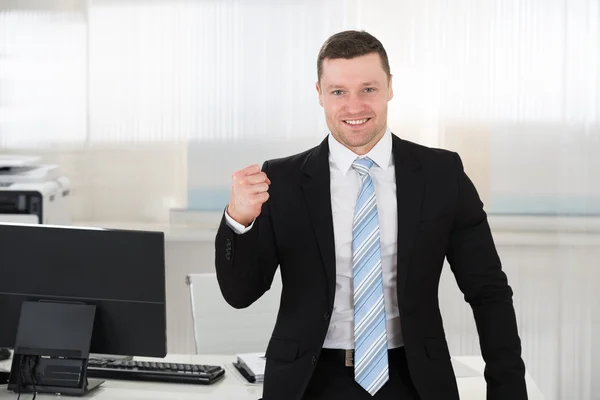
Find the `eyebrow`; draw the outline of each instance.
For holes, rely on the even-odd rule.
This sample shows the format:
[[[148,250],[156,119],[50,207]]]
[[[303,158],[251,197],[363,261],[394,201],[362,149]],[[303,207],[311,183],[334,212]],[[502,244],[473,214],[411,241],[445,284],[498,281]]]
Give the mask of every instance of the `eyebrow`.
[[[376,86],[380,85],[378,81],[368,81],[370,82],[365,82],[360,85],[364,87],[371,86]],[[346,86],[338,85],[328,85],[327,88],[328,91],[333,90],[344,89],[345,87]]]

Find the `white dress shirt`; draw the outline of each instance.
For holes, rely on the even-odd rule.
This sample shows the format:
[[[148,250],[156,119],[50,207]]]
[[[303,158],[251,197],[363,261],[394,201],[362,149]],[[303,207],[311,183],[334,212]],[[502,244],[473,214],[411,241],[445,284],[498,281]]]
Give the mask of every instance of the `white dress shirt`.
[[[329,147],[330,186],[335,244],[336,270],[336,290],[333,310],[328,330],[323,347],[337,349],[354,349],[352,246],[354,209],[361,186],[359,175],[352,167],[352,163],[358,156],[330,135],[328,139]],[[397,266],[397,208],[394,160],[392,154],[392,136],[389,127],[382,138],[366,156],[375,162],[370,172],[375,188],[380,230],[380,240],[384,297],[387,321],[386,325],[388,342],[388,348],[402,347],[404,343],[401,330],[396,288]],[[253,225],[245,227],[235,221],[226,213],[226,219],[230,227],[240,234],[247,232]]]

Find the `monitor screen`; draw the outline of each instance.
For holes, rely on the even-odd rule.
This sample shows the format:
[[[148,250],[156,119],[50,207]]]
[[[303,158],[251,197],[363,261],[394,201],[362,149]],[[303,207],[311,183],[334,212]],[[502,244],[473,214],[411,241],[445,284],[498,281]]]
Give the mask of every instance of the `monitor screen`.
[[[166,325],[164,233],[159,232],[38,225],[0,224],[0,347],[14,347],[21,308],[23,301],[45,301],[96,305],[90,352],[99,354],[162,357],[166,356]]]

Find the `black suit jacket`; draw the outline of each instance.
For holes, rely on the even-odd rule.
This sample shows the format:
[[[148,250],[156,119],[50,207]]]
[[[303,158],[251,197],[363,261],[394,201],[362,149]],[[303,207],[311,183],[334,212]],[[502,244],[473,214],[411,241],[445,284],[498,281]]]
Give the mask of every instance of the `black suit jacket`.
[[[464,172],[460,158],[456,153],[424,147],[393,136],[393,153],[395,160],[398,229],[397,248],[397,295],[408,366],[414,385],[423,400],[459,399],[438,303],[438,286],[443,263],[446,256],[467,303],[471,305],[479,334],[487,382],[488,400],[526,400],[525,370],[512,300],[512,291],[502,270],[482,204],[472,183]],[[269,200],[263,205],[262,212],[249,232],[238,236],[222,219],[215,241],[217,276],[223,296],[234,308],[248,307],[270,288],[276,268],[280,266],[283,286],[279,314],[266,353],[267,360],[263,395],[265,400],[288,400],[301,399],[310,379],[326,336],[334,303],[336,276],[334,237],[330,191],[329,148],[326,138],[319,146],[297,155],[265,162],[262,169],[271,180]]]

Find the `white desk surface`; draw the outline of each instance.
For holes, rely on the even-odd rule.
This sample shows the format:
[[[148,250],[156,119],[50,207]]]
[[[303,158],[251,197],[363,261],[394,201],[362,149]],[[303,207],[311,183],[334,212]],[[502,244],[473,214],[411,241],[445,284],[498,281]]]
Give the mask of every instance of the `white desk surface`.
[[[107,380],[97,389],[85,397],[101,400],[195,400],[207,399],[218,400],[237,400],[252,399],[256,400],[261,397],[262,387],[258,385],[248,385],[241,382],[236,373],[232,371],[231,363],[235,360],[235,356],[219,355],[168,355],[163,361],[217,365],[224,366],[226,370],[224,378],[211,385],[177,384],[131,381]],[[486,385],[483,375],[484,363],[481,357],[452,357],[455,365],[462,364],[473,369],[480,376],[470,377],[458,377],[457,379],[461,400],[481,400],[486,398]],[[531,378],[527,375],[527,385],[530,400],[544,400],[543,396]],[[6,389],[6,385],[0,385],[0,400],[13,400],[17,398],[15,393]],[[38,394],[37,399],[57,399],[62,398],[56,395]],[[0,370],[10,370],[10,361],[2,361],[0,365]],[[31,395],[22,397],[28,400]],[[145,358],[138,358],[142,360],[153,360]],[[62,396],[63,399],[72,397]],[[459,374],[458,370],[454,371]]]

